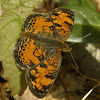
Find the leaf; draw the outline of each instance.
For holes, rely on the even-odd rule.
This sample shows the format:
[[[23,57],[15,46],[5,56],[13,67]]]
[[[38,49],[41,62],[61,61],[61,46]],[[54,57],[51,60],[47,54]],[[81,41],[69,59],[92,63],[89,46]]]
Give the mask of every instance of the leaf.
[[[79,5],[81,6],[85,6],[90,7],[95,9],[95,6],[93,0],[69,0],[68,5],[69,6],[78,6],[76,5],[80,6]]]
[[[75,16],[74,28],[73,29],[71,35],[68,40],[65,41],[74,42],[98,42],[100,39],[99,40],[100,34],[99,35],[100,29],[100,19],[99,21],[100,15],[96,10],[93,0],[69,0],[68,3],[68,5],[66,6],[62,6],[61,8],[71,9],[74,12]],[[87,36],[87,34],[90,34],[91,32],[91,35],[87,37],[84,36]],[[84,37],[86,38],[83,38]]]
[[[0,28],[0,61],[2,61],[2,63],[4,70],[4,78],[5,76],[8,80],[10,85],[10,87],[12,91],[12,95],[18,94],[21,90],[19,89],[22,88],[21,83],[22,79],[24,83],[25,82],[25,78],[22,76],[20,75],[22,75],[21,71],[19,70],[15,64],[15,61],[13,57],[13,52],[15,44],[20,32],[22,26],[22,22],[23,22],[20,16],[21,15],[15,12],[10,11],[8,12],[4,15],[2,16],[2,20],[0,20],[0,25],[1,23]],[[25,85],[22,86],[24,86],[23,89],[25,89]],[[21,77],[21,81],[20,78],[20,76]]]
[[[67,8],[71,8],[71,9],[75,14],[75,21],[74,26],[70,39],[67,39],[71,42],[75,42],[73,41],[80,42],[99,42],[100,40],[100,22],[99,17],[100,19],[100,14],[93,9],[86,6],[71,6],[73,7],[69,6],[71,7],[65,7]],[[80,39],[83,37],[87,35],[88,34],[91,33],[91,35],[83,39]]]
[[[69,0],[68,2],[68,6],[74,6],[82,4],[82,0]]]
[[[14,0],[2,0],[1,2],[2,2],[2,7],[3,7],[7,9],[5,10],[5,14],[1,16],[1,19],[0,19],[0,61],[2,61],[2,65],[4,69],[4,77],[6,77],[8,80],[10,86],[10,89],[11,89],[11,94],[12,94],[12,96],[16,95],[16,94],[22,94],[25,90],[27,86],[26,81],[25,81],[25,75],[24,74],[26,73],[18,68],[15,63],[15,60],[13,55],[13,50],[14,50],[16,42],[22,29],[22,26],[24,22],[24,20],[26,18],[26,16],[28,16],[31,13],[31,14],[34,13],[31,11],[32,8],[31,7],[29,8],[30,9],[30,12],[29,11],[28,12],[22,13],[20,10],[17,9],[15,9],[17,6],[19,4],[18,1],[14,1]],[[22,1],[20,1],[21,4],[19,5],[19,8],[21,8],[22,7],[22,3],[25,5],[29,3],[29,1],[32,3],[33,2],[33,0],[22,0]],[[39,3],[37,3],[38,1],[40,2],[40,1],[42,1],[42,0],[38,0],[32,4],[35,4],[36,3],[37,6]],[[25,6],[23,8],[24,8],[24,10],[28,7],[24,8]],[[16,7],[14,7],[16,5]],[[8,8],[9,10],[7,10]],[[11,10],[12,8],[13,10]],[[10,1],[8,2],[8,1]],[[22,2],[22,1],[24,1]],[[22,2],[22,3],[21,3]],[[23,2],[24,2],[24,3]],[[21,5],[21,6],[20,5]],[[31,6],[31,5],[30,6]]]
[[[31,11],[35,8],[39,7],[43,0],[1,0],[1,6],[5,9],[17,9],[23,11]]]

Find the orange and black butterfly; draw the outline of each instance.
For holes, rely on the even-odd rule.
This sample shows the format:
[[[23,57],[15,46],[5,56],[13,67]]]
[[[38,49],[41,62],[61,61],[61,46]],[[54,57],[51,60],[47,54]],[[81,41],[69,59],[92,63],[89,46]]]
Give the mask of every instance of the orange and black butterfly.
[[[27,84],[28,84],[31,91],[33,93],[39,98],[43,98],[48,92],[50,88],[54,82],[56,78],[60,68],[61,64],[62,57],[61,56],[61,51],[68,52],[71,50],[66,43],[64,43],[69,36],[70,36],[74,23],[74,14],[71,10],[59,8],[55,8],[57,9],[52,10],[47,13],[41,14],[36,14],[28,16],[24,24],[22,32],[15,46],[14,54],[15,60],[17,64],[21,69],[26,70],[26,76],[25,74]]]

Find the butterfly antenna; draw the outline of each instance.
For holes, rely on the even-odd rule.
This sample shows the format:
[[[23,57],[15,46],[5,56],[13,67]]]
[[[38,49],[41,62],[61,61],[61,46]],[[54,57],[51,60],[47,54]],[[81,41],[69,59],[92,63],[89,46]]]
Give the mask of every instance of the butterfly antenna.
[[[80,40],[81,40],[91,35],[91,33],[88,34],[74,42],[70,44],[69,45],[69,46],[74,44]]]
[[[73,61],[77,69],[79,69],[79,68],[71,52],[70,50],[70,54]]]
[[[88,34],[81,38],[71,44],[69,44],[69,46],[74,44],[78,41],[87,37],[91,35],[91,33]],[[79,68],[70,50],[70,54],[75,65],[78,70]]]

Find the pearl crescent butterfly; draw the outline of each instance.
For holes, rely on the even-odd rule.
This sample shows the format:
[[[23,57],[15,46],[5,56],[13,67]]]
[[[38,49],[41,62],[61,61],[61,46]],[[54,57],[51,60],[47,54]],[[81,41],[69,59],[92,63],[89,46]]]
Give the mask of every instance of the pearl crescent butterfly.
[[[54,82],[56,78],[60,68],[61,64],[62,57],[61,56],[61,51],[66,52],[72,51],[66,43],[64,43],[68,37],[69,37],[73,27],[74,21],[74,14],[71,10],[59,8],[55,8],[57,9],[52,10],[47,13],[44,13],[31,15],[28,17],[27,18],[23,26],[23,28],[19,38],[17,41],[17,43],[15,46],[14,55],[17,66],[26,71],[26,76],[25,74],[27,84],[28,84],[31,91],[34,94],[39,98],[42,98],[46,96],[50,88]]]

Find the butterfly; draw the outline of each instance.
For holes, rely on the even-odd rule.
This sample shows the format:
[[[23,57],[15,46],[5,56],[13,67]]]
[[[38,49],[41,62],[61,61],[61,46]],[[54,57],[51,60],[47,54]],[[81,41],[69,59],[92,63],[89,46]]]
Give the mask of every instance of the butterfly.
[[[47,13],[36,14],[28,16],[25,21],[23,27],[22,31],[19,37],[15,46],[14,55],[15,60],[17,64],[17,66],[24,70],[26,74],[25,75],[26,81],[32,93],[39,98],[42,98],[46,96],[49,90],[53,84],[56,79],[58,73],[60,68],[62,59],[61,52],[61,51],[66,52],[70,52],[71,50],[71,48],[65,43],[64,43],[69,37],[73,28],[74,22],[74,14],[71,10],[62,8],[58,8],[51,10]]]

